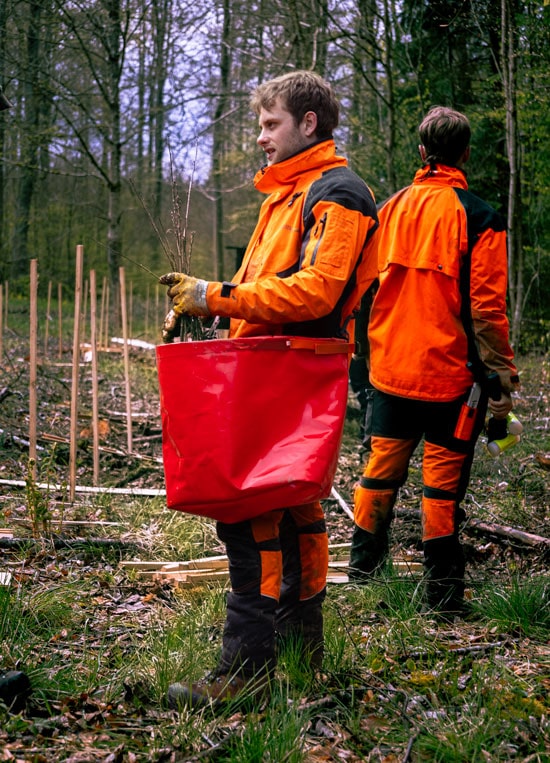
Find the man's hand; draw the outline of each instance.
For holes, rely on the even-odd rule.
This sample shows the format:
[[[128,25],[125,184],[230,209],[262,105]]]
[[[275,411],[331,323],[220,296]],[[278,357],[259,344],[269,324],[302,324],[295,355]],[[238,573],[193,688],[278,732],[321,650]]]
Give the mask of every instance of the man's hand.
[[[172,302],[172,308],[166,316],[162,328],[162,335],[164,343],[171,343],[179,331],[180,317],[185,314],[195,316],[207,317],[209,313],[206,298],[208,282],[177,272],[162,275],[159,279],[159,283],[168,286],[168,295]]]
[[[489,397],[488,406],[492,416],[497,419],[504,419],[513,407],[512,398],[507,394],[503,392],[499,400],[494,400]]]

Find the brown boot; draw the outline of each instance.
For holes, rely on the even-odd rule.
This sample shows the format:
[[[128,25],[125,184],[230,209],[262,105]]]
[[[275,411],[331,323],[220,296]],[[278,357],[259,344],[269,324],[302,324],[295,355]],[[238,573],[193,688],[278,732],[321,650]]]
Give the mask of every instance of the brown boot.
[[[270,696],[270,683],[269,676],[265,673],[252,677],[245,677],[238,675],[217,674],[215,672],[192,684],[178,682],[170,685],[168,691],[168,704],[171,709],[179,710],[183,707],[196,709],[206,707],[218,709],[231,703],[241,704],[245,703],[257,708],[261,707]]]

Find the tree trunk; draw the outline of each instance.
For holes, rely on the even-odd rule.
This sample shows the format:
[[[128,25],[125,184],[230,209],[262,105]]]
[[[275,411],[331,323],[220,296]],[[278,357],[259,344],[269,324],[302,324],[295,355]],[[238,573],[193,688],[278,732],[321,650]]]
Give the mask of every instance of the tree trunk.
[[[517,116],[516,87],[515,4],[514,0],[501,0],[501,53],[502,71],[506,118],[505,119],[506,145],[509,168],[507,227],[509,276],[509,294],[511,310],[511,343],[515,347],[519,339],[523,305],[523,261],[521,219],[521,185],[519,161],[519,150]]]
[[[107,67],[109,97],[107,103],[108,111],[109,133],[107,137],[108,171],[108,208],[107,231],[107,259],[117,325],[120,325],[119,307],[119,270],[121,262],[122,239],[121,226],[122,205],[121,198],[121,159],[122,155],[121,134],[120,80],[122,67],[122,40],[120,0],[110,0],[108,7],[109,28],[107,34],[110,55]]]
[[[395,101],[393,70],[394,65],[393,54],[394,47],[392,35],[393,31],[392,18],[396,18],[396,10],[392,0],[385,0],[383,9],[384,19],[385,53],[384,67],[386,76],[387,121],[386,128],[386,148],[388,189],[391,194],[397,190],[397,179],[395,167],[395,143],[397,111]]]
[[[232,26],[231,19],[231,5],[230,0],[223,0],[223,25],[220,56],[220,94],[217,102],[214,121],[213,140],[212,172],[214,185],[215,205],[215,276],[217,280],[224,280],[224,229],[223,184],[222,180],[225,149],[225,126],[222,119],[228,102],[228,93],[230,85],[231,63],[230,47]]]
[[[3,162],[5,138],[6,112],[0,112],[0,263],[5,263],[9,258],[4,234],[5,226],[5,216],[4,197],[5,177],[4,160]],[[4,0],[0,0],[0,39],[6,40],[6,24],[8,12],[8,3]],[[0,48],[0,86],[4,89],[3,77],[5,57],[5,49],[3,45]],[[8,274],[0,266],[0,288],[1,288],[3,280]]]
[[[167,53],[170,43],[169,23],[172,17],[171,6],[171,0],[155,0],[152,5],[152,9],[154,29],[154,54],[155,58],[153,62],[154,82],[154,143],[155,147],[154,162],[155,184],[155,219],[160,219],[162,208],[162,190],[164,185],[163,166],[163,160],[165,145],[164,135],[165,131],[164,106],[165,87],[167,75]]]
[[[31,207],[38,169],[38,131],[39,127],[38,82],[41,52],[39,36],[42,22],[42,4],[38,2],[29,4],[29,20],[27,32],[27,70],[24,82],[24,97],[22,158],[19,187],[17,196],[16,215],[11,264],[11,278],[17,278],[28,273],[28,238]]]

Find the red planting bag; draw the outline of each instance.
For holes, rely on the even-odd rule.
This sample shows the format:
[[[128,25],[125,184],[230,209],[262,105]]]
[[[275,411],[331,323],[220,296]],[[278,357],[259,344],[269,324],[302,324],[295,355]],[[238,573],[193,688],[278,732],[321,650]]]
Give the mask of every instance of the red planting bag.
[[[168,507],[230,523],[241,521],[273,509],[294,506],[328,497],[336,469],[347,403],[348,385],[348,355],[354,347],[342,340],[293,337],[251,337],[157,345],[157,364],[160,389],[164,467]]]

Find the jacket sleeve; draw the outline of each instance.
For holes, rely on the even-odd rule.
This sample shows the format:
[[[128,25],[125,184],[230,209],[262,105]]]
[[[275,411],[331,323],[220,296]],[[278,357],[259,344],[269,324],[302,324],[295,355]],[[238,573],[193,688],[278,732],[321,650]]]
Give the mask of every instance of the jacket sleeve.
[[[498,373],[501,381],[502,389],[508,394],[519,387],[519,380],[514,362],[514,354],[509,342],[509,325],[506,312],[507,267],[506,234],[504,230],[495,230],[489,227],[480,234],[476,243],[472,250],[470,286],[471,307],[474,331],[481,359],[487,368]]]
[[[368,242],[377,225],[376,211],[372,200],[372,215],[356,208],[350,208],[331,200],[321,199],[312,208],[309,223],[303,234],[299,265],[296,271],[289,274],[266,275],[255,281],[233,284],[210,283],[207,292],[207,301],[210,312],[224,317],[241,318],[250,323],[278,324],[309,321],[326,316],[333,310],[357,268],[358,262],[363,256],[372,260],[372,277],[363,270],[362,288],[366,288],[365,280],[376,278],[376,254],[369,251]],[[361,295],[357,294],[355,301],[357,303]]]

